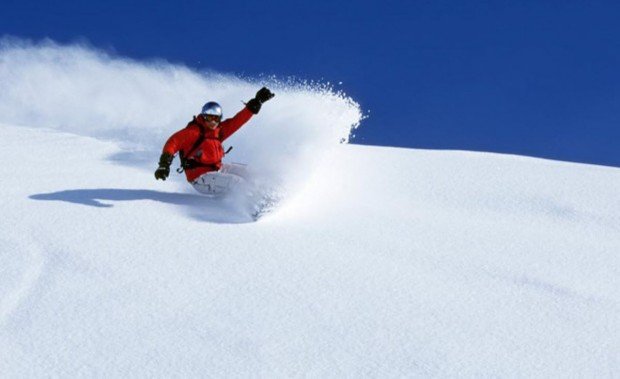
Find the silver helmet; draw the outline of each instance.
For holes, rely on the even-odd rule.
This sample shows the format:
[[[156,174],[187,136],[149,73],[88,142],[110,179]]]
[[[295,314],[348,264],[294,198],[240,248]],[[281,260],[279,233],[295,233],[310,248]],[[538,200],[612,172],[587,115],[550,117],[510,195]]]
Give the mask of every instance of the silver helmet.
[[[221,106],[216,102],[207,102],[202,108],[201,114],[204,115],[212,115],[217,116],[222,119],[223,114]]]

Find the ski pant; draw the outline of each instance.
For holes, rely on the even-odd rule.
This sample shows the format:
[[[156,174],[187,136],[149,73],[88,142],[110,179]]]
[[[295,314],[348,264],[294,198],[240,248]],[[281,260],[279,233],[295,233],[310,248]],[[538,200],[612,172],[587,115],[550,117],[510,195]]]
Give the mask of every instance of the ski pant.
[[[218,171],[214,171],[203,174],[192,182],[191,183],[194,189],[202,194],[211,195],[219,195],[225,193],[242,182],[248,179],[248,173],[245,165],[232,163],[233,164],[225,164]]]

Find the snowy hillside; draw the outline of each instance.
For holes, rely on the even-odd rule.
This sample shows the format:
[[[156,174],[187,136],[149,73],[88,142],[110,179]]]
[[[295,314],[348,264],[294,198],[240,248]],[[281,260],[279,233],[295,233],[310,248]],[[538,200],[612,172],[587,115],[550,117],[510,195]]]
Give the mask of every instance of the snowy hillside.
[[[0,54],[0,145],[3,153],[0,234],[0,372],[2,377],[299,377],[615,377],[620,375],[620,218],[620,169],[494,154],[367,147],[339,144],[360,120],[360,109],[349,99],[330,90],[271,82],[277,97],[232,139],[233,153],[228,159],[251,163],[265,180],[278,181],[285,197],[276,210],[255,222],[236,202],[201,197],[176,174],[168,182],[154,181],[153,173],[162,143],[210,98],[221,99],[230,114],[259,87],[238,79],[200,74],[161,62],[148,65],[112,58],[83,48],[5,45]]]

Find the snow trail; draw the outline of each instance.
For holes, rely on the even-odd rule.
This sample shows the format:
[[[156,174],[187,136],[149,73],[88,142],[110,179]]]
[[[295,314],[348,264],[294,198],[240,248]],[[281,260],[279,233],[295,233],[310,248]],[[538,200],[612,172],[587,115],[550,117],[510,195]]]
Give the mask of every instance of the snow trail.
[[[21,303],[25,301],[35,288],[44,266],[43,250],[35,243],[29,243],[25,241],[14,241],[0,240],[0,251],[3,252],[0,256],[0,325],[4,325]],[[30,232],[15,233],[15,235],[21,238],[32,233]]]

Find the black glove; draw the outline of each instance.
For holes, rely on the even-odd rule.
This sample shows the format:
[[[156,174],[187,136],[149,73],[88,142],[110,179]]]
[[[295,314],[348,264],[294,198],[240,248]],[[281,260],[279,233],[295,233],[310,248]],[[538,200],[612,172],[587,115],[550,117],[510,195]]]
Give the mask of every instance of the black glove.
[[[264,87],[263,86],[256,94],[255,98],[262,104],[269,100],[275,96],[268,88]]]
[[[268,88],[264,87],[257,92],[255,97],[246,103],[246,106],[252,113],[257,114],[260,110],[263,103],[269,100],[275,96]]]
[[[157,169],[154,174],[156,179],[161,179],[165,181],[168,176],[169,176],[170,170],[170,166],[172,162],[174,156],[164,152],[160,157],[159,163],[159,167]]]

